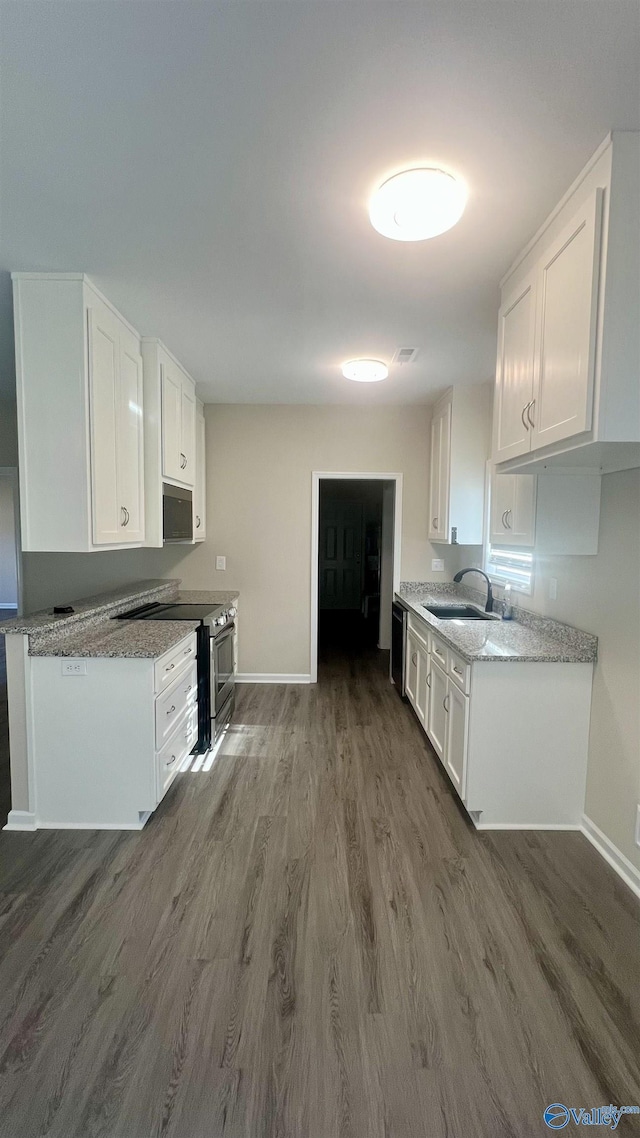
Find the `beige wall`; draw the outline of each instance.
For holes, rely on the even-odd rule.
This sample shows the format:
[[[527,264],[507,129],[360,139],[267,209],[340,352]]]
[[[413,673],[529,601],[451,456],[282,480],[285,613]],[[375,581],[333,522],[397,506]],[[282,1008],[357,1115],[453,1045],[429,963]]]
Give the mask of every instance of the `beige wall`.
[[[429,452],[429,410],[423,407],[390,407],[217,405],[206,407],[207,433],[207,543],[182,567],[191,587],[238,588],[241,594],[240,672],[309,675],[310,665],[311,471],[401,472],[403,476],[403,529],[401,573],[404,579],[423,579],[430,575],[430,556],[443,556],[427,542],[426,502]],[[215,571],[215,554],[227,556],[227,571]]]
[[[633,864],[640,868],[640,851],[634,841],[636,809],[640,799],[640,469],[603,476],[602,481],[599,551],[596,556],[556,556],[537,559],[534,597],[521,599],[523,606],[596,634],[599,639],[599,657],[594,676],[586,804],[586,813]],[[557,579],[557,600],[548,598],[550,577]]]

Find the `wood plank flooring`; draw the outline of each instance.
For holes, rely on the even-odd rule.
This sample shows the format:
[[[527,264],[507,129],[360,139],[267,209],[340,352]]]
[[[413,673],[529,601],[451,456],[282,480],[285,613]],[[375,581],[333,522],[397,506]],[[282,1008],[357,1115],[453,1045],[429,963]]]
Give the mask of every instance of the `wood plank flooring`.
[[[318,686],[242,686],[234,724],[210,773],[182,774],[143,833],[49,832],[0,834],[0,1136],[10,1138],[503,1138],[547,1133],[541,1113],[554,1100],[578,1106],[640,1103],[639,905],[580,834],[511,832],[490,835],[474,833],[414,717],[386,680],[386,656],[371,652],[355,659],[335,654],[324,663]],[[617,1133],[637,1133],[637,1121],[627,1119]]]

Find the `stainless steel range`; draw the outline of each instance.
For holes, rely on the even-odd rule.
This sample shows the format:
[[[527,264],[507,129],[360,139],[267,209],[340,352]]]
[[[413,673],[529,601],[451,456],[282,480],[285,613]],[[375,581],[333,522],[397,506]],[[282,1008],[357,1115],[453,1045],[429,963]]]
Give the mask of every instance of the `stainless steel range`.
[[[217,742],[232,716],[235,704],[235,675],[234,644],[236,607],[231,606],[183,603],[179,601],[175,603],[152,603],[119,615],[117,619],[154,620],[181,620],[198,622],[197,636],[198,690],[199,728],[198,741],[194,749],[194,753],[202,753],[208,750]]]

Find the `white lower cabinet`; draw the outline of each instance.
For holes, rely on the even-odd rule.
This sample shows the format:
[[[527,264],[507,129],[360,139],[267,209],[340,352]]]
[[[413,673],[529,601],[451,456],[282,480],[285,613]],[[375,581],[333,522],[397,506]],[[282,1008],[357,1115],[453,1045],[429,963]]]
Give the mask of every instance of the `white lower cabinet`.
[[[76,661],[82,668],[79,674],[65,674],[68,657],[28,657],[31,672],[32,742],[35,815],[36,827],[57,828],[140,829],[158,805],[198,738],[196,646],[195,632],[191,632],[160,658],[83,658]]]
[[[447,775],[478,828],[577,828],[581,823],[584,806],[593,663],[563,663],[535,661],[481,660],[468,663],[424,622],[410,612],[407,631],[406,693]]]

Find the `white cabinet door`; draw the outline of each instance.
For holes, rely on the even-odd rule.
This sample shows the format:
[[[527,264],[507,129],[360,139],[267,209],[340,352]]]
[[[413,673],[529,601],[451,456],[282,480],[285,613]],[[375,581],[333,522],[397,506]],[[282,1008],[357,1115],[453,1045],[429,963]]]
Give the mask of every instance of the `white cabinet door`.
[[[447,771],[460,797],[464,798],[465,788],[468,730],[468,718],[469,698],[462,693],[455,683],[449,680],[447,688],[446,703],[446,743],[444,763]]]
[[[531,450],[534,450],[590,429],[592,421],[596,326],[602,204],[602,190],[597,188],[574,218],[545,252],[540,263],[540,299],[538,320],[535,381],[530,415],[533,425]]]
[[[531,546],[535,545],[536,476],[498,474],[494,472],[492,477],[491,494],[491,516],[490,543],[497,546]]]
[[[444,761],[446,737],[446,729],[447,713],[445,709],[445,703],[447,692],[447,678],[445,673],[435,661],[432,654],[431,658],[428,715],[428,733],[433,746],[439,758]]]
[[[181,467],[182,435],[182,385],[180,371],[166,358],[162,365],[162,463],[163,477],[179,481],[183,479],[183,471]]]
[[[120,504],[118,497],[119,363],[119,321],[113,312],[96,299],[88,310],[88,346],[91,446],[92,532],[94,545],[119,543],[121,539]]]
[[[139,542],[144,540],[144,484],[143,435],[143,383],[142,360],[137,339],[123,327],[120,344],[118,439],[118,483],[120,542]]]
[[[506,298],[499,311],[498,344],[495,396],[496,405],[494,427],[493,457],[497,463],[530,451],[532,424],[526,414],[533,397],[533,385],[536,305],[536,271]]]
[[[418,646],[418,660],[416,686],[416,697],[415,710],[422,724],[426,727],[428,715],[428,707],[429,687],[427,682],[429,675],[430,663],[430,659],[426,650]]]
[[[448,538],[450,482],[451,403],[447,403],[442,409],[437,412],[432,421],[431,434],[429,513],[429,541],[446,542]]]
[[[419,645],[409,629],[408,629],[406,643],[405,678],[405,688],[408,699],[415,708],[417,696],[418,662],[418,655]]]
[[[205,540],[206,534],[206,449],[205,420],[203,414],[198,413],[196,417],[196,462],[195,483],[193,499],[194,509],[193,524],[194,540],[197,542]]]
[[[185,375],[182,379],[181,392],[181,409],[180,456],[180,480],[186,484],[194,487],[196,478],[196,402],[194,385]]]

